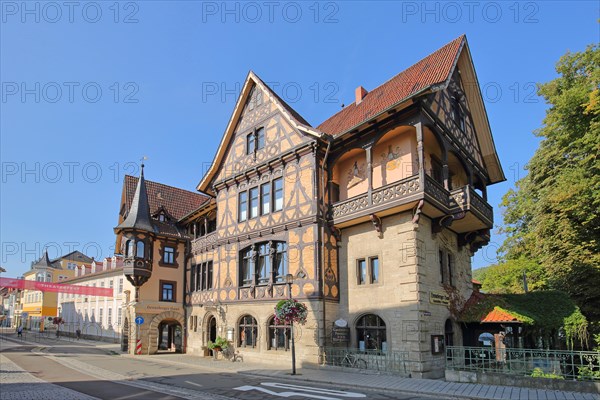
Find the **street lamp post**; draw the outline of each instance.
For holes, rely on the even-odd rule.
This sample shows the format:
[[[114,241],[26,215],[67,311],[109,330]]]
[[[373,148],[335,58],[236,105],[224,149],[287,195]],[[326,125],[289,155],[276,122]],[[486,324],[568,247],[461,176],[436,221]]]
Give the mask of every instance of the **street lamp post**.
[[[296,365],[295,350],[294,329],[293,320],[290,321],[291,343],[292,366],[292,375],[296,375]],[[288,286],[288,292],[289,298],[291,301],[292,297],[292,284],[294,279],[292,274],[287,274],[286,277],[286,282]]]

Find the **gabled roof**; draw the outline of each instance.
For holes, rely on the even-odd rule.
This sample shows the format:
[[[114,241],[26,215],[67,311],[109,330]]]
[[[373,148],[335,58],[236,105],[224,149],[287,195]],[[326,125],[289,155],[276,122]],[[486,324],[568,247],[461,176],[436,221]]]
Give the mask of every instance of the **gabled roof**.
[[[76,262],[90,263],[94,260],[81,252],[77,250],[76,250],[69,253],[56,258],[51,261],[53,262],[62,260],[66,260]]]
[[[472,60],[466,36],[462,35],[400,73],[380,86],[368,92],[359,104],[352,103],[319,125],[317,129],[327,134],[338,137],[355,129],[382,114],[421,95],[445,89],[449,84],[457,65],[464,79],[479,90],[469,90],[468,101],[483,159],[491,184],[504,181],[505,177],[497,154],[490,127],[485,106]]]
[[[338,136],[367,121],[379,114],[419,93],[438,85],[448,82],[458,58],[461,49],[465,42],[465,36],[462,35],[400,73],[380,86],[367,93],[359,104],[353,103],[348,105],[343,109],[319,125],[318,130],[334,136]]]
[[[263,91],[284,116],[291,125],[298,130],[306,133],[318,138],[322,136],[321,132],[315,129],[261,80],[254,72],[250,71],[247,76],[241,92],[227,126],[212,163],[208,171],[203,177],[197,187],[197,190],[207,193],[212,191],[209,185],[219,168],[221,162],[233,137],[238,120],[243,110],[251,90],[255,85]]]
[[[151,181],[145,180],[148,204],[152,215],[162,207],[177,220],[199,207],[211,197],[205,195]],[[129,210],[134,196],[138,181],[137,177],[126,175],[124,180],[125,200],[125,210]]]

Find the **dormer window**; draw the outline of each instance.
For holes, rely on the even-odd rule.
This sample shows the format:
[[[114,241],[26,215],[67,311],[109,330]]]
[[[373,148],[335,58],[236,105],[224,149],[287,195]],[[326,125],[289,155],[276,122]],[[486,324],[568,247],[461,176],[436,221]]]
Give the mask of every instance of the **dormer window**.
[[[265,135],[264,128],[260,127],[247,135],[246,139],[247,149],[247,155],[253,154],[257,151],[263,149],[265,146]]]
[[[165,220],[165,215],[162,213],[161,212],[158,216],[158,220],[161,222],[164,222]]]

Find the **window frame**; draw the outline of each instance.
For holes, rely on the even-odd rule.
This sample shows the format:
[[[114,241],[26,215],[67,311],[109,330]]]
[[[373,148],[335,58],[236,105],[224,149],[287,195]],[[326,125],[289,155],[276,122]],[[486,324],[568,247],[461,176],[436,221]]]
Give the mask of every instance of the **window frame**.
[[[171,246],[164,245],[163,250],[163,255],[162,259],[164,264],[172,265],[176,264],[175,261],[175,248]],[[167,250],[169,249],[170,251]],[[166,257],[169,256],[171,257]]]
[[[357,282],[358,285],[361,286],[366,285],[367,283],[368,276],[367,263],[365,258],[361,258],[356,260]]]
[[[387,325],[383,319],[379,315],[372,313],[362,314],[357,320],[354,327],[356,336],[356,345],[359,351],[376,351],[381,353],[385,353],[388,351],[387,346]],[[376,348],[370,348],[369,340],[363,340],[364,344],[364,349],[360,349],[360,338],[368,338],[368,332],[369,334],[373,331],[377,332],[374,340],[376,343]],[[369,325],[367,317],[372,317],[372,316],[376,317],[376,325]],[[383,346],[384,341],[386,344],[386,348],[384,351]]]
[[[260,215],[259,210],[260,212],[260,191],[258,186],[248,189],[248,214],[249,220],[256,218]],[[253,198],[253,193],[257,194]],[[255,202],[255,206],[254,207],[253,202]],[[255,212],[252,210],[256,210]]]
[[[368,277],[369,284],[374,285],[380,284],[381,282],[381,277],[380,260],[378,256],[373,256],[369,257],[368,269],[369,279]],[[373,261],[377,261],[377,268],[376,266],[377,274],[377,279],[374,279],[374,268]]]
[[[257,320],[253,315],[249,314],[245,314],[240,317],[237,326],[238,330],[238,334],[237,339],[238,347],[249,348],[256,348],[258,343],[258,332],[259,326]],[[249,328],[250,332],[250,337],[247,336],[246,332]],[[252,341],[250,345],[248,345],[248,340]],[[250,318],[250,322],[248,324],[247,319]]]
[[[176,294],[177,290],[177,282],[175,281],[161,280],[159,282],[159,297],[160,301],[167,302],[177,302],[177,298]],[[164,286],[166,285],[170,285],[172,286],[171,291],[171,297],[173,298],[165,300],[164,296]]]
[[[267,182],[260,185],[260,194],[259,192],[260,200],[260,216],[265,215],[271,213],[271,206],[272,202],[271,195],[271,182]],[[265,188],[267,188],[266,194],[265,192]]]
[[[249,204],[248,199],[249,196],[247,191],[243,191],[238,194],[238,222],[243,222],[248,220],[249,213],[249,209],[248,204]],[[246,213],[242,217],[242,211]],[[242,208],[242,204],[243,205],[245,209]]]
[[[291,329],[291,324],[275,324],[275,318],[271,317],[268,322],[267,326],[268,330],[267,341],[267,350],[281,351],[283,348],[283,351],[287,351],[290,349]],[[283,330],[284,342],[283,346],[279,346],[279,330]],[[275,344],[273,347],[273,339],[275,339]]]
[[[271,181],[272,186],[271,190],[273,198],[272,201],[272,211],[270,212],[275,212],[282,211],[284,206],[284,186],[283,177],[279,177]],[[280,200],[281,204],[278,208],[277,203],[278,198],[277,195],[279,192],[281,196]],[[280,182],[281,186],[278,190],[276,186]]]

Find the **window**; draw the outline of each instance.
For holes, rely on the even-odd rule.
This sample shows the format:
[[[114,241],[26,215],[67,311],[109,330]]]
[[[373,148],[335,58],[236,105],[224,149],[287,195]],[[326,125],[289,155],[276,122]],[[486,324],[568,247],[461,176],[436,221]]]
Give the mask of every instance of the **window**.
[[[444,284],[446,283],[446,278],[444,260],[444,252],[441,250],[439,250],[439,259],[440,275],[441,283]]]
[[[114,281],[115,280],[111,279],[109,281],[109,288],[112,289],[114,288]]]
[[[238,221],[241,222],[246,221],[247,219],[248,201],[248,197],[247,192],[241,192],[239,195],[239,212]]]
[[[258,284],[264,284],[269,282],[271,273],[270,252],[270,247],[269,243],[264,243],[258,246],[259,251],[258,256]]]
[[[240,253],[240,286],[249,286],[253,284],[266,284],[270,282],[283,283],[288,272],[287,259],[287,244],[284,242],[274,241],[257,243],[244,249]]]
[[[453,254],[445,250],[439,250],[439,260],[440,272],[441,284],[446,284],[452,286],[453,284],[453,278],[455,262],[455,259]]]
[[[196,277],[198,266],[197,264],[193,264],[191,265],[190,276],[190,281],[189,279],[190,285],[190,292],[196,291],[197,290],[196,281],[197,283]]]
[[[265,146],[265,135],[264,128],[260,127],[256,132],[256,150],[260,150],[264,148]]]
[[[175,287],[176,283],[174,282],[170,282],[160,281],[160,301],[176,302],[175,295]]]
[[[379,283],[379,262],[378,257],[372,257],[369,259],[370,263],[369,267],[370,279],[370,284]]]
[[[249,190],[250,198],[250,213],[249,218],[254,218],[258,216],[258,196],[259,198],[258,188],[253,188]]]
[[[117,324],[120,326],[122,322],[122,309],[120,306],[117,311]]]
[[[256,345],[256,341],[258,334],[258,326],[255,318],[250,315],[244,315],[240,320],[238,332],[239,332],[239,347],[249,347],[254,348]]]
[[[108,308],[107,315],[107,325],[110,327],[112,324],[112,308]]]
[[[465,131],[465,118],[460,103],[460,93],[455,92],[451,100],[452,104],[452,115],[453,119],[457,126],[461,131]]]
[[[274,263],[273,261],[274,268],[275,282],[281,283],[285,282],[288,272],[287,253],[287,243],[283,242],[275,242],[275,246]]]
[[[287,351],[290,346],[290,342],[291,334],[290,325],[276,325],[274,318],[271,318],[269,324],[268,350],[283,350]]]
[[[165,246],[164,249],[163,258],[163,262],[167,264],[174,264],[174,249],[173,247]]]
[[[103,325],[103,308],[100,308],[99,310],[98,323],[101,325]]]
[[[374,350],[383,352],[387,352],[386,326],[383,320],[378,316],[374,314],[368,314],[361,317],[358,321],[356,326],[356,330],[359,350]]]
[[[261,215],[264,215],[269,213],[270,212],[271,200],[271,185],[270,183],[266,183],[261,185]]]
[[[119,293],[121,293],[123,292],[123,278],[119,278],[119,289],[118,287]]]
[[[134,253],[134,242],[133,240],[129,240],[127,241],[126,250],[126,257],[133,257]]]
[[[242,251],[241,258],[242,258],[241,263],[241,286],[249,286],[254,282],[253,277],[254,269],[253,248],[252,246]]]
[[[255,152],[256,148],[254,132],[253,132],[249,134],[248,134],[246,139],[247,145],[247,155],[253,154]]]
[[[247,155],[253,154],[257,151],[263,149],[265,146],[265,132],[263,127],[261,127],[252,132],[247,135],[246,139],[246,143]]]
[[[136,257],[139,258],[144,258],[144,243],[143,241],[139,241],[137,242]]]
[[[454,262],[454,258],[453,254],[449,253],[447,255],[448,276],[448,284],[453,287],[453,278]]]
[[[192,291],[205,290],[209,290],[213,288],[213,261],[209,261],[203,263],[192,266],[192,275],[190,283]]]
[[[363,258],[357,261],[358,285],[363,285],[367,283],[367,271],[366,262]]]
[[[100,283],[100,287],[104,288],[105,286],[105,282],[103,281]]]
[[[165,215],[161,213],[158,215],[158,219],[160,222],[164,222],[165,220]]]
[[[273,211],[279,211],[283,209],[283,178],[278,178],[273,181],[273,196],[274,200]]]

